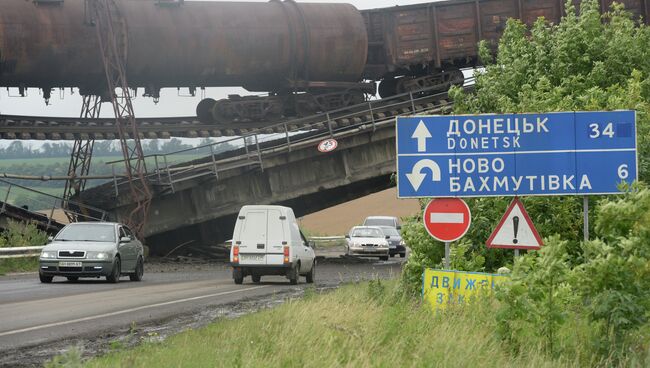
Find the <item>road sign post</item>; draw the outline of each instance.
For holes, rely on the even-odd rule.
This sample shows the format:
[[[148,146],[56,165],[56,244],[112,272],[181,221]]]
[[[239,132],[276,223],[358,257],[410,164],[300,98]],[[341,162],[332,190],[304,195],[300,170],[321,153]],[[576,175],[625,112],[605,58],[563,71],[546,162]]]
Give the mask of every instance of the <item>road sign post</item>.
[[[431,200],[424,210],[423,219],[425,227],[428,233],[434,238],[445,243],[445,268],[450,269],[450,243],[463,237],[471,224],[471,213],[469,208],[465,202],[461,199],[453,198],[440,198]]]
[[[474,115],[447,116],[401,117],[397,119],[397,155],[398,197],[403,198],[426,197],[466,197],[544,195],[586,195],[619,193],[618,185],[623,181],[630,183],[637,178],[636,128],[634,111],[614,111],[610,112],[571,112],[536,114]]]

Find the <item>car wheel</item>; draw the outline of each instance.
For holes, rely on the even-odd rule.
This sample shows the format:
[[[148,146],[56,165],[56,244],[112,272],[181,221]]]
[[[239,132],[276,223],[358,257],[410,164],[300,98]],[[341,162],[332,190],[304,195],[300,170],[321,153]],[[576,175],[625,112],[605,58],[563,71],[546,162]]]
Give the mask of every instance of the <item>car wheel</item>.
[[[291,285],[297,285],[299,281],[299,269],[300,264],[299,263],[292,269],[291,274],[289,279]]]
[[[73,276],[68,276],[67,279],[72,282],[74,282],[78,281],[79,277]]]
[[[406,254],[407,253],[400,253],[400,257],[403,258],[405,258]]]
[[[39,278],[42,284],[43,283],[51,283],[53,279],[53,276],[47,276],[40,273],[39,274]]]
[[[243,282],[244,276],[243,278],[243,273],[241,270],[237,269],[233,269],[233,277],[235,284],[242,284]]]
[[[121,262],[119,257],[116,257],[113,263],[113,265],[112,270],[110,275],[106,276],[107,281],[113,283],[118,283],[121,275]]]
[[[306,282],[309,283],[313,283],[315,278],[315,274],[316,262],[314,259],[310,272],[306,275]]]
[[[143,260],[140,256],[137,262],[135,271],[134,273],[129,275],[131,281],[140,281],[142,280],[144,271]]]
[[[255,283],[260,283],[261,279],[261,276],[259,275],[252,275],[251,278],[252,276],[252,281]]]
[[[382,256],[381,255],[380,260],[385,261],[386,261],[390,258],[387,256]]]
[[[389,255],[391,258],[395,256],[395,254],[391,254]]]

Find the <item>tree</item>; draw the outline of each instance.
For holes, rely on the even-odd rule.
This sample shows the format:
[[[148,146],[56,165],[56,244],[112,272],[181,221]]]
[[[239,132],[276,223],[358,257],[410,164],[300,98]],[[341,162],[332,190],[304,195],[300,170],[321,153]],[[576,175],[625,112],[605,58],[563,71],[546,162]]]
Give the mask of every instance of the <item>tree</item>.
[[[454,113],[507,113],[631,109],[637,111],[637,122],[639,173],[639,179],[650,183],[650,28],[634,20],[620,5],[614,4],[610,12],[600,15],[598,1],[584,0],[580,6],[581,12],[578,16],[571,0],[566,3],[567,16],[557,25],[549,24],[542,18],[538,19],[530,29],[519,20],[510,19],[499,44],[495,59],[484,41],[479,44],[480,55],[486,65],[484,70],[476,72],[475,92],[465,92],[460,88],[451,88],[450,95],[454,101]],[[572,266],[580,263],[584,253],[580,243],[582,238],[581,197],[534,197],[523,199],[528,211],[542,236],[561,235],[568,256],[567,263]],[[512,252],[486,249],[484,242],[505,210],[509,198],[480,198],[467,201],[474,217],[472,227],[463,240],[464,254],[454,255],[468,259],[482,257],[485,262],[457,262],[490,271],[512,262]],[[415,247],[413,260],[405,268],[404,279],[414,292],[420,287],[416,283],[423,268],[436,266],[440,261],[440,253]],[[426,235],[423,228],[416,228],[414,233],[406,235],[416,241]],[[442,247],[441,243],[431,241],[429,247]]]

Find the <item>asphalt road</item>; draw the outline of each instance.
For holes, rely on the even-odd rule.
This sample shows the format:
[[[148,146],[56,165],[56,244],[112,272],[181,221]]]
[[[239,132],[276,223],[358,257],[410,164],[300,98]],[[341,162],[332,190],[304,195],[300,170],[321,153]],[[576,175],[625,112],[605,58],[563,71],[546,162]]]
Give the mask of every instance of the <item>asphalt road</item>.
[[[55,278],[53,284],[41,284],[36,274],[30,274],[0,277],[0,366],[10,366],[19,363],[18,355],[34,348],[46,346],[51,343],[82,338],[89,339],[133,326],[163,324],[176,317],[187,316],[248,300],[272,296],[303,289],[308,286],[303,278],[298,286],[291,286],[286,278],[279,276],[262,277],[262,283],[254,284],[248,276],[243,285],[235,285],[231,278],[231,268],[222,263],[197,264],[150,264],[145,269],[145,276],[142,282],[132,282],[124,276],[119,284],[111,284],[102,279],[83,279],[73,283],[63,278]],[[317,269],[316,286],[322,287],[338,285],[343,282],[375,278],[384,278],[399,275],[403,259],[396,258],[386,262],[357,262],[323,261]]]

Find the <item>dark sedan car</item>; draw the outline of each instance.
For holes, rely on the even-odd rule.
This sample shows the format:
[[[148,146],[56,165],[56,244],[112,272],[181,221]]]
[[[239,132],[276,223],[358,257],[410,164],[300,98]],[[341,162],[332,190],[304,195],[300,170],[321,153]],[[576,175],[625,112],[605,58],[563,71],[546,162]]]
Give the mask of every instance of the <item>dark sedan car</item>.
[[[405,244],[400,234],[394,227],[388,226],[380,226],[384,234],[390,238],[388,238],[389,246],[389,252],[390,258],[398,254],[403,258],[406,256],[406,249]]]

